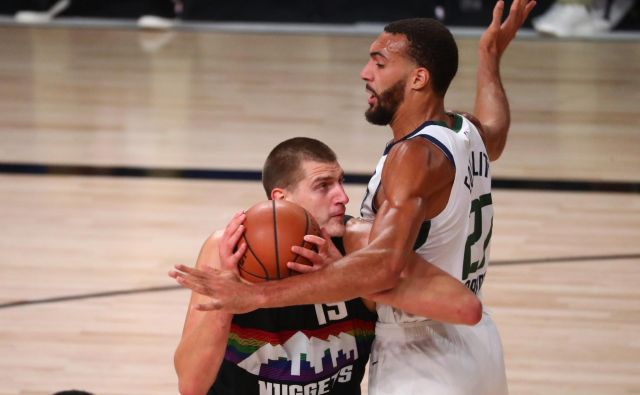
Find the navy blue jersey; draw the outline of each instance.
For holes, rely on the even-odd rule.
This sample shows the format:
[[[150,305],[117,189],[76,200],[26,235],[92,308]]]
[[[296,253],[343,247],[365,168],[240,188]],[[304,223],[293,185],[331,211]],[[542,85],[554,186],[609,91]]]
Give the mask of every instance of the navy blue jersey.
[[[367,309],[359,298],[345,302],[296,306],[258,310],[245,314],[235,315],[232,322],[225,356],[215,382],[208,395],[286,395],[308,394],[355,395],[360,394],[360,386],[368,359],[374,335],[376,314]],[[336,246],[343,251],[341,239],[333,239]]]

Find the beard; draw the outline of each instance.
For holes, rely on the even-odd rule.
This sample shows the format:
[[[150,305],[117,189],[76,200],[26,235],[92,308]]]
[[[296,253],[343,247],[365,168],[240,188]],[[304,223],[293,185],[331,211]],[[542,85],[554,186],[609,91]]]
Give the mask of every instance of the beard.
[[[365,111],[365,117],[367,121],[373,124],[382,126],[387,125],[392,121],[398,108],[404,99],[404,92],[406,84],[406,80],[400,80],[379,95],[377,93],[373,92],[378,102]]]

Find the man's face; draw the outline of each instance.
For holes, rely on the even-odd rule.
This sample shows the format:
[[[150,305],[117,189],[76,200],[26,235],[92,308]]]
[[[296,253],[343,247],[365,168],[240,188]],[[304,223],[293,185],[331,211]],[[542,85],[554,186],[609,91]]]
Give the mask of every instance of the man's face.
[[[409,44],[405,36],[400,34],[391,34],[384,32],[372,44],[370,48],[370,58],[361,73],[361,77],[366,83],[366,89],[369,94],[368,102],[369,106],[365,113],[366,120],[377,125],[386,125],[390,123],[404,100],[407,76],[413,65],[406,54]]]
[[[331,236],[343,236],[345,228],[343,222],[345,207],[349,200],[343,188],[343,171],[337,162],[318,162],[310,160],[302,160],[301,167],[304,176],[298,184],[286,191],[285,199],[298,204],[303,207],[315,217],[321,227],[324,227]]]

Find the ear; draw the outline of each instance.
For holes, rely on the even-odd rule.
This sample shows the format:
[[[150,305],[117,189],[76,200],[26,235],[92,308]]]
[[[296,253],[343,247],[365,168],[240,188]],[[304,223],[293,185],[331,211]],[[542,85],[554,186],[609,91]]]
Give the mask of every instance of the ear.
[[[413,72],[411,78],[411,88],[415,90],[421,90],[428,86],[430,82],[430,73],[426,68],[422,67],[417,67]]]
[[[275,188],[271,191],[270,198],[273,200],[282,200],[286,198],[286,190],[282,188]]]

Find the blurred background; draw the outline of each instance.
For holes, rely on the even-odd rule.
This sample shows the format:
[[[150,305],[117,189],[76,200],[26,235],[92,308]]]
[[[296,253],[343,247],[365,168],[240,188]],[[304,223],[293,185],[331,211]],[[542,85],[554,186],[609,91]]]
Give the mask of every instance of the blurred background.
[[[485,26],[490,20],[493,1],[487,0],[459,0],[455,1],[433,0],[406,0],[390,2],[380,0],[356,1],[338,0],[309,0],[305,1],[287,0],[268,1],[248,0],[229,2],[198,0],[114,0],[110,1],[90,0],[3,0],[0,5],[0,15],[14,16],[22,11],[52,12],[59,18],[100,18],[135,19],[148,15],[171,19],[178,18],[183,21],[196,21],[200,22],[215,21],[270,22],[335,24],[352,24],[358,22],[382,22],[415,16],[434,17],[452,26]],[[581,8],[594,15],[609,10],[607,17],[615,19],[615,25],[610,29],[623,30],[636,30],[640,28],[640,15],[637,2],[630,0],[552,0],[539,2],[532,14],[533,19],[551,11],[568,23],[573,23]],[[531,28],[531,20],[524,25]],[[512,2],[506,0],[507,6]]]
[[[442,1],[270,1],[2,0],[0,10],[0,395],[45,395],[74,388],[103,395],[176,394],[178,388],[171,358],[179,339],[189,296],[165,274],[176,263],[194,264],[202,242],[214,230],[224,226],[233,213],[266,198],[258,180],[265,156],[280,140],[301,135],[318,138],[334,148],[346,173],[346,188],[351,198],[346,212],[357,216],[366,181],[390,136],[389,129],[368,125],[363,116],[367,98],[359,73],[368,58],[368,46],[389,20],[427,15],[442,20],[453,32],[460,49],[460,68],[445,102],[449,109],[474,111],[477,39],[489,21],[493,2],[476,0]],[[511,394],[603,395],[640,394],[640,287],[640,27],[637,1],[560,1],[540,3],[502,60],[502,77],[511,103],[512,125],[505,154],[493,165],[495,218],[491,267],[483,287],[485,306],[492,311],[502,337]]]

